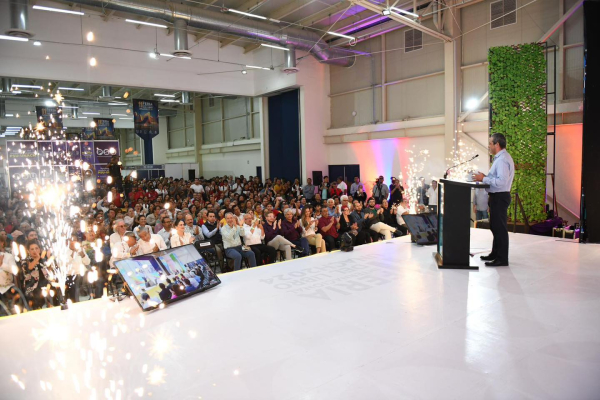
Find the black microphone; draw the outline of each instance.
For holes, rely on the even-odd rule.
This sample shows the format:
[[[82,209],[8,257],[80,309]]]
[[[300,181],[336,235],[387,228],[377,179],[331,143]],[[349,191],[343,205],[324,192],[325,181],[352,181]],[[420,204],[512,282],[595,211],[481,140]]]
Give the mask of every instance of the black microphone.
[[[479,154],[476,154],[470,159],[466,161],[455,165],[447,169],[445,174],[444,175],[444,179],[446,179],[449,172],[451,170],[459,166],[474,160],[475,158],[479,157]]]

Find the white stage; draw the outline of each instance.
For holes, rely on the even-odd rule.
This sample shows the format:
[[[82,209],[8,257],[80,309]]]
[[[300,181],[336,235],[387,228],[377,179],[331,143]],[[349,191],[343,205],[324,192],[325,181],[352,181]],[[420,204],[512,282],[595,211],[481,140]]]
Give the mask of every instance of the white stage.
[[[214,399],[359,399],[600,399],[600,245],[579,245],[553,238],[511,234],[510,268],[485,268],[477,255],[472,262],[483,267],[478,271],[438,270],[432,255],[434,247],[417,247],[404,238],[357,248],[352,254],[339,252],[223,275],[221,286],[144,316],[135,302],[129,299],[117,305],[104,299],[76,304],[68,311],[46,310],[1,320],[0,398],[5,399],[87,399],[91,398]],[[473,229],[472,252],[483,252],[491,247],[491,232]]]

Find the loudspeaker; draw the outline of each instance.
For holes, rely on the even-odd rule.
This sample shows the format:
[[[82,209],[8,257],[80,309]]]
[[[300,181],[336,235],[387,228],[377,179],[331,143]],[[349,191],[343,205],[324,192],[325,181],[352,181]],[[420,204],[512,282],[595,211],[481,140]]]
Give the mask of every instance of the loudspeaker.
[[[312,171],[312,180],[313,185],[318,186],[323,182],[323,178],[322,171]]]

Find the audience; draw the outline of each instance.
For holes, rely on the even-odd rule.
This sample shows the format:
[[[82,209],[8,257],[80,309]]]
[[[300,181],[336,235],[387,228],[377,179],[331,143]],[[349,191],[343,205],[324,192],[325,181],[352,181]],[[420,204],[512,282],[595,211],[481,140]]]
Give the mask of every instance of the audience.
[[[213,253],[221,273],[228,271],[227,258],[232,262],[234,270],[240,270],[244,258],[250,267],[278,262],[278,253],[288,261],[295,256],[303,257],[339,248],[339,235],[346,232],[351,235],[355,246],[407,233],[401,215],[408,211],[408,203],[402,195],[404,189],[399,181],[393,180],[390,191],[380,175],[366,208],[367,192],[359,177],[355,177],[351,187],[340,177],[330,184],[328,176],[317,186],[309,177],[303,187],[298,179],[290,181],[282,178],[267,179],[264,183],[257,177],[229,176],[207,179],[200,177],[192,182],[171,178],[136,180],[129,177],[121,181],[114,178],[111,185],[100,183],[91,191],[83,191],[79,199],[79,213],[70,216],[73,235],[68,241],[72,266],[67,283],[67,296],[75,302],[80,300],[80,287],[94,280],[101,282],[88,292],[91,297],[100,297],[114,270],[114,261],[190,244],[200,248],[201,242]],[[10,306],[19,295],[18,288],[32,309],[57,305],[57,290],[52,284],[52,272],[46,266],[46,259],[51,259],[43,247],[49,233],[46,227],[50,219],[41,208],[32,212],[27,195],[14,191],[0,208],[0,300]],[[164,300],[183,294],[199,284],[203,278],[196,275],[178,279],[179,284],[161,283],[160,298]],[[14,244],[22,246],[28,257],[14,257]]]

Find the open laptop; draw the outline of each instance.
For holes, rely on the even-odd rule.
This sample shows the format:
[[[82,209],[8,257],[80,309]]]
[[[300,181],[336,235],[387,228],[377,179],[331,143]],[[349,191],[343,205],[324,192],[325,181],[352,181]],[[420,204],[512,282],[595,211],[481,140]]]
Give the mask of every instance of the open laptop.
[[[174,302],[204,291],[221,283],[206,261],[192,244],[122,260],[116,261],[115,265],[123,279],[127,284],[143,311],[153,310],[163,304]]]
[[[408,229],[411,234],[411,241],[420,245],[426,245],[437,244],[438,240],[438,227],[436,214],[430,213],[426,213],[424,214],[411,214],[402,216]]]

